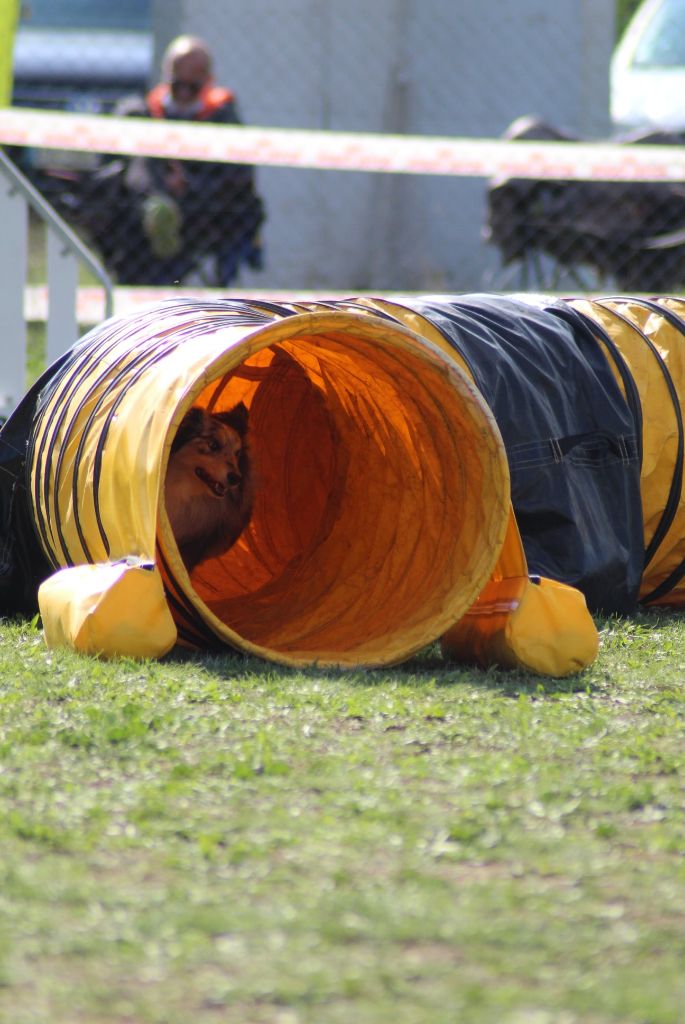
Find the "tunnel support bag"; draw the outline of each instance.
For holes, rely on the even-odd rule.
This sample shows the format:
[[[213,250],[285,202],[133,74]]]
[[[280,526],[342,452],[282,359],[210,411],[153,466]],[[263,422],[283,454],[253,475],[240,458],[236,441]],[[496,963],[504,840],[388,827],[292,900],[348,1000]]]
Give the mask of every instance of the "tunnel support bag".
[[[111,657],[123,655],[140,658],[158,658],[167,653],[176,643],[177,633],[169,608],[160,575],[153,564],[136,559],[123,559],[115,563],[89,564],[65,568],[50,576],[39,588],[38,601],[46,641],[50,647],[67,646],[81,653]]]

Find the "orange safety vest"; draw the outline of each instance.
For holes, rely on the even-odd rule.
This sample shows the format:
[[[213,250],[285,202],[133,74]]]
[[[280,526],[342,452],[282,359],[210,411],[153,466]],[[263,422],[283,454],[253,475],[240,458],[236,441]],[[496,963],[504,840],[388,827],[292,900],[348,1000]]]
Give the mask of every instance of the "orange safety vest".
[[[234,101],[236,96],[230,89],[215,85],[210,79],[203,87],[198,97],[201,103],[200,111],[193,116],[192,120],[209,120],[221,108]],[[151,116],[155,118],[162,118],[166,117],[165,104],[171,93],[169,83],[160,83],[149,92],[146,98],[146,103]]]

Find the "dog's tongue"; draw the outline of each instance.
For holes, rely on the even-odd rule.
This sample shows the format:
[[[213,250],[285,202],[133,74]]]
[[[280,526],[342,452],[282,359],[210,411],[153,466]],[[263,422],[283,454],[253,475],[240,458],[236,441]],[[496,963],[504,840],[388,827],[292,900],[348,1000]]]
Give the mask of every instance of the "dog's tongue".
[[[218,481],[214,481],[211,486],[214,493],[219,497],[223,497],[226,492],[226,486],[222,483]]]

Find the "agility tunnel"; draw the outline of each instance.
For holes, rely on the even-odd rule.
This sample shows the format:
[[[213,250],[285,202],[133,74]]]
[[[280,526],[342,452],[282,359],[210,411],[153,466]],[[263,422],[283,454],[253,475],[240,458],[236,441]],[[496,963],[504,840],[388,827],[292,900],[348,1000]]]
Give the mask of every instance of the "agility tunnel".
[[[507,526],[509,485],[506,461],[496,424],[474,386],[438,351],[394,320],[319,307],[308,310],[232,302],[209,304],[173,300],[139,317],[110,321],[87,336],[43,385],[32,415],[26,471],[28,510],[50,569],[72,566],[43,585],[41,607],[48,637],[74,642],[83,648],[158,653],[176,641],[203,649],[227,645],[289,664],[377,665],[402,660],[440,635],[469,608],[493,569]],[[250,440],[257,480],[254,512],[247,531],[226,555],[201,565],[190,578],[171,534],[162,499],[164,473],[176,427],[191,404],[220,412],[243,400],[249,408]]]
[[[0,433],[0,506],[4,561],[0,573],[0,612],[30,611],[38,592],[47,642],[98,653],[159,656],[176,643],[203,649],[230,647],[287,665],[373,666],[397,663],[438,639],[447,658],[505,665],[556,675],[577,671],[594,660],[598,637],[589,611],[630,613],[639,602],[681,604],[685,571],[685,515],[682,493],[683,304],[676,299],[567,299],[531,296],[465,295],[295,303],[171,300],[138,315],[108,321],[90,333],[38,381]],[[176,429],[192,404],[221,412],[241,401],[247,404],[257,492],[251,522],[233,549],[187,573],[164,510],[163,481]]]

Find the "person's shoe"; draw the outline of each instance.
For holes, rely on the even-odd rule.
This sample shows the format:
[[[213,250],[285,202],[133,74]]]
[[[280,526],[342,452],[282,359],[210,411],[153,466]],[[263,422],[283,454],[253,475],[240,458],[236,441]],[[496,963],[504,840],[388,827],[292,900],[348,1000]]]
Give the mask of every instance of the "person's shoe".
[[[149,196],[144,200],[142,217],[143,229],[148,240],[153,254],[160,259],[169,259],[178,254],[182,246],[181,232],[182,216],[178,205],[171,197],[161,194],[154,194]]]

